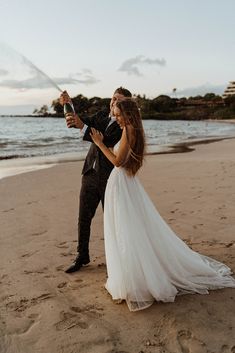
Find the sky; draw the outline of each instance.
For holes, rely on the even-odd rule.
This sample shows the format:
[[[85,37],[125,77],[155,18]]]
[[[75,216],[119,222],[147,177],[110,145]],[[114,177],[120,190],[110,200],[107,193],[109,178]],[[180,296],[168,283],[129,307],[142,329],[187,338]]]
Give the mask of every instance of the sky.
[[[110,97],[115,89],[120,86],[126,87],[134,94],[144,94],[150,99],[162,94],[180,97],[212,92],[222,94],[229,81],[235,80],[235,24],[234,20],[235,0],[199,0],[195,1],[189,0],[121,0],[117,1],[109,0],[0,0],[0,114],[9,106],[24,110],[40,107],[44,104],[50,105],[53,99],[58,98],[60,92],[35,70],[34,65],[51,77],[62,90],[67,90],[71,96],[82,94],[89,98],[94,96]]]

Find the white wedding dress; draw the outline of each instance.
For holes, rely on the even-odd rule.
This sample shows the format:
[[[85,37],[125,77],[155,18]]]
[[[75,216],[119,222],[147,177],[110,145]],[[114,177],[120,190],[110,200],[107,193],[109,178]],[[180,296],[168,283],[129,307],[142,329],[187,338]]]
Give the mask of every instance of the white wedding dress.
[[[173,302],[176,295],[190,293],[208,294],[208,290],[229,287],[235,287],[235,280],[229,267],[209,257],[197,253],[191,249],[177,236],[160,215],[136,176],[132,177],[128,176],[124,168],[115,167],[108,180],[105,195],[104,218],[104,234],[106,261],[108,278],[105,287],[114,299],[125,299],[131,312],[147,308],[155,301]]]

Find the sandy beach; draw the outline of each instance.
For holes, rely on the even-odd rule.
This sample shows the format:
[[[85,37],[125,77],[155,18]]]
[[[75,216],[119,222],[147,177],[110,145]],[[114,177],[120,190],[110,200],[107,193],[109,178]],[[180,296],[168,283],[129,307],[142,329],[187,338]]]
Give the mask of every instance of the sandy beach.
[[[174,303],[155,303],[148,309],[134,313],[129,311],[126,303],[114,304],[111,298],[104,288],[106,276],[103,235],[103,213],[100,205],[93,222],[90,247],[91,251],[91,263],[75,274],[69,275],[63,272],[73,260],[76,254],[78,198],[81,180],[81,171],[83,162],[60,163],[50,168],[22,174],[0,180],[0,236],[1,240],[0,255],[0,353],[7,353],[235,353],[235,289],[224,289],[213,291],[208,295],[185,295],[177,297]],[[235,271],[235,219],[234,215],[235,193],[235,139],[226,140],[194,146],[192,152],[147,156],[139,177],[160,213],[178,235],[194,250],[223,262]]]

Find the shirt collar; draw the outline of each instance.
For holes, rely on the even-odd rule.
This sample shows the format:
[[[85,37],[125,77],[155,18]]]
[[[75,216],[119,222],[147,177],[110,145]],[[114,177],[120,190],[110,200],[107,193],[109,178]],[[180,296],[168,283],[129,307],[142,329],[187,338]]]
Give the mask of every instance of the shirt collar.
[[[116,117],[114,116],[109,115],[110,121],[110,123],[116,121]]]

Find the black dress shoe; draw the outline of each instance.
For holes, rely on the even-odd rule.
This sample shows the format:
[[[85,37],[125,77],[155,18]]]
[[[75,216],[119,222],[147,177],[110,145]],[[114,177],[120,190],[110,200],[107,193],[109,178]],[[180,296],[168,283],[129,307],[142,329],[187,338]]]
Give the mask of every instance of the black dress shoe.
[[[66,270],[64,271],[67,273],[72,273],[80,270],[80,269],[83,265],[87,265],[90,261],[90,259],[89,258],[84,260],[85,259],[83,259],[79,257],[78,256],[75,260],[75,262]]]

